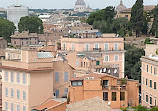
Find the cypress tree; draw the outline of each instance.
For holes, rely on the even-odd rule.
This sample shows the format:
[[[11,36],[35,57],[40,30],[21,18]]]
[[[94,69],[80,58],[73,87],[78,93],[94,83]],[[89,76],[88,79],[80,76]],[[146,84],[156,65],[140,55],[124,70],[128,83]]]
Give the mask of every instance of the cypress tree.
[[[139,37],[140,35],[141,30],[142,32],[143,24],[143,11],[144,7],[143,4],[143,0],[137,0],[135,4],[133,6],[131,12],[131,21],[130,19],[133,31],[137,32],[136,33],[136,37]]]

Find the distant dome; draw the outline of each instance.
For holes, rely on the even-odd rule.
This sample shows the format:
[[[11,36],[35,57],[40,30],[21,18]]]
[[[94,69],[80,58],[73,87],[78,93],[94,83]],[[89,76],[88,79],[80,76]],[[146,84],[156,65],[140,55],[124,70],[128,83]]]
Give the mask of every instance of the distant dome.
[[[116,11],[119,12],[126,9],[127,8],[123,5],[123,1],[121,0],[119,5],[117,6]]]
[[[86,5],[84,1],[82,0],[77,0],[75,4],[76,5]]]

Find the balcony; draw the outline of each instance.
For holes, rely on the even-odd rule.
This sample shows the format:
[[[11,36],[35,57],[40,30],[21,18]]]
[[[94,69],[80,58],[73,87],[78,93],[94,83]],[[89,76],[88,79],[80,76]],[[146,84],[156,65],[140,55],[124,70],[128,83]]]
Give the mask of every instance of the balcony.
[[[111,86],[111,90],[119,90],[118,86]]]
[[[121,86],[120,89],[122,90],[126,90],[127,89],[126,86]]]
[[[84,48],[83,51],[86,52],[99,52],[103,51],[103,52],[116,51],[124,51],[124,49],[120,48],[116,49],[112,48],[110,48],[107,50],[106,50],[103,48]]]
[[[102,88],[104,90],[109,90],[109,86],[105,85],[103,85]]]

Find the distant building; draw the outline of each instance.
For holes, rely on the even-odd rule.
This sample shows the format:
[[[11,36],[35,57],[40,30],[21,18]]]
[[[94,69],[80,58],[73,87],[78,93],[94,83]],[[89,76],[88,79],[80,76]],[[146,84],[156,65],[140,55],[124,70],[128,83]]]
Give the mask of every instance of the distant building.
[[[13,35],[11,35],[11,44],[16,47],[27,47],[31,45],[38,45],[39,43],[38,34],[36,33],[29,33],[29,31],[24,31],[21,33],[18,32]]]
[[[79,12],[87,12],[85,11],[91,12],[92,10],[89,6],[87,7],[84,1],[85,0],[77,0],[75,4],[74,11]]]
[[[29,15],[28,7],[27,7],[20,5],[12,5],[14,6],[9,6],[7,9],[7,19],[12,22],[13,22],[17,29],[18,29],[18,24],[20,20],[21,17],[24,17]]]
[[[69,91],[70,103],[75,103],[80,101],[85,100],[99,96],[101,99],[105,101],[104,104],[109,104],[111,108],[115,109],[119,109],[123,107],[132,106],[138,106],[139,104],[139,81],[124,79],[120,79],[114,76],[108,75],[109,74],[91,73],[93,74],[83,76],[79,78],[75,78],[71,80],[71,86],[69,87]],[[71,109],[70,111],[72,111]],[[86,106],[86,103],[85,104]],[[95,106],[95,103],[94,104]],[[93,105],[92,106],[93,108]]]
[[[5,56],[5,49],[7,46],[7,41],[2,37],[0,37],[0,58],[4,58]]]
[[[116,37],[115,34],[105,34],[98,37],[94,36],[95,37],[87,37],[89,38],[83,37],[84,38],[78,37],[80,38],[75,38],[63,37],[61,40],[61,51],[67,53],[68,61],[73,68],[78,67],[85,70],[85,69],[89,69],[93,67],[97,64],[98,66],[96,67],[103,67],[109,66],[115,68],[119,68],[119,76],[120,78],[124,78],[124,66],[125,60],[124,39],[122,38]],[[73,52],[77,52],[77,54],[70,54]],[[86,58],[87,59],[82,59],[82,58]],[[79,57],[80,56],[82,57]],[[91,62],[92,61],[94,62]]]
[[[156,107],[158,106],[158,91],[157,93],[158,87],[158,80],[157,82],[158,78],[158,39],[156,38],[154,38],[154,44],[146,44],[145,52],[145,56],[142,56],[141,61],[142,61],[141,66],[141,85],[142,83],[141,88],[141,105],[147,107],[147,108]]]

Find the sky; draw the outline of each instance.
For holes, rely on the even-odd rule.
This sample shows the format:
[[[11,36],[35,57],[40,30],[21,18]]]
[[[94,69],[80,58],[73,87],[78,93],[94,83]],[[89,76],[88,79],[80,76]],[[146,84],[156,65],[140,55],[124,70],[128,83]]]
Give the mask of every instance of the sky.
[[[15,4],[21,4],[25,6],[28,6],[30,8],[37,8],[44,9],[42,8],[49,9],[68,9],[73,8],[75,3],[78,0],[0,0],[0,7],[6,8],[7,6]],[[104,8],[107,6],[114,6],[116,7],[120,2],[120,0],[84,0],[88,6],[88,3],[90,7],[95,8],[103,9]],[[132,6],[135,2],[137,0],[123,0],[123,4],[128,8],[132,7]],[[158,0],[144,0],[144,5],[156,5],[158,4]]]

